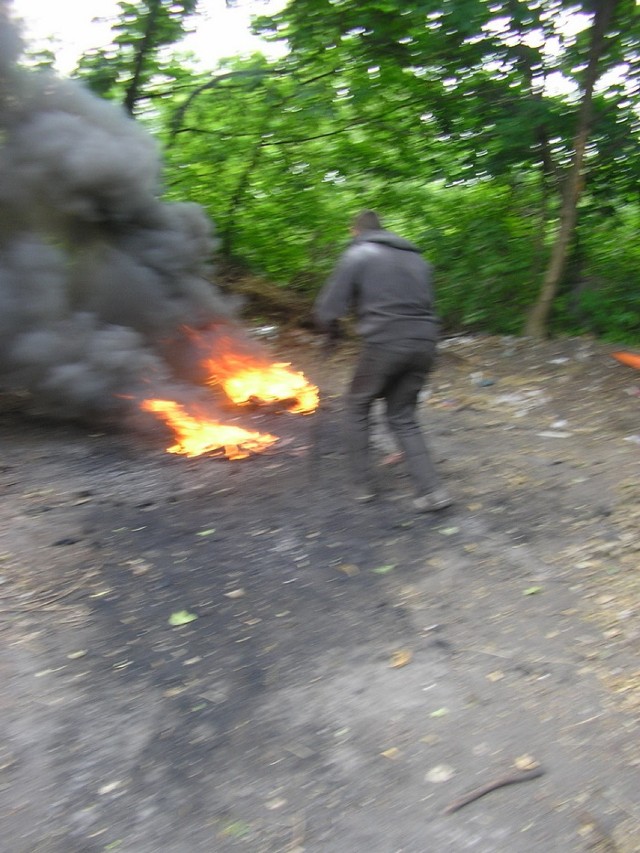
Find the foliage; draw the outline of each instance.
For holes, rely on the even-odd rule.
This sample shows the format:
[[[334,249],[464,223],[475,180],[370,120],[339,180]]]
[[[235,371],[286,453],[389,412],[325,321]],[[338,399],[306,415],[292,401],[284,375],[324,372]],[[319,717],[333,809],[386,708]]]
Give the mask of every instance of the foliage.
[[[637,205],[623,205],[612,216],[591,218],[585,222],[582,233],[587,259],[585,265],[589,275],[583,278],[577,291],[573,293],[572,322],[579,321],[578,331],[586,331],[611,340],[631,343],[640,341],[640,288],[637,280],[630,279],[630,273],[640,270],[640,244],[637,238],[640,227],[640,210]]]
[[[593,8],[610,1],[616,12],[602,51],[584,155],[582,195],[551,322],[553,332],[589,330],[608,337],[639,338],[640,256],[632,246],[639,213],[640,25],[632,0],[414,0],[291,0],[279,15],[257,19],[256,30],[288,44],[287,55],[273,62],[260,55],[226,61],[210,73],[196,72],[186,57],[166,50],[183,34],[196,1],[134,0],[122,3],[112,49],[84,56],[77,72],[100,94],[122,100],[133,95],[137,113],[166,146],[166,196],[202,203],[216,224],[223,258],[239,261],[287,288],[312,297],[348,239],[347,225],[356,210],[371,206],[383,212],[388,225],[419,243],[436,266],[440,310],[447,326],[517,334],[537,294],[551,253],[574,158]],[[550,81],[561,72],[564,89],[552,90]]]
[[[129,111],[133,112],[137,101],[141,98],[143,91],[163,85],[172,80],[171,65],[162,55],[162,50],[175,44],[186,33],[189,16],[195,11],[197,0],[119,0],[119,14],[112,27],[114,38],[110,46],[88,52],[80,60],[76,74],[95,92],[104,97],[122,100]]]

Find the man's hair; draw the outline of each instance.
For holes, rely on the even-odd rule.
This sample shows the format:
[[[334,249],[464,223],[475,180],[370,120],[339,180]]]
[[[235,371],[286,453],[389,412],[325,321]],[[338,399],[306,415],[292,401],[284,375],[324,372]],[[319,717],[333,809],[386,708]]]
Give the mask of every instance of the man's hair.
[[[353,228],[360,233],[373,230],[380,230],[383,226],[378,214],[372,210],[365,210],[356,216],[353,222]]]

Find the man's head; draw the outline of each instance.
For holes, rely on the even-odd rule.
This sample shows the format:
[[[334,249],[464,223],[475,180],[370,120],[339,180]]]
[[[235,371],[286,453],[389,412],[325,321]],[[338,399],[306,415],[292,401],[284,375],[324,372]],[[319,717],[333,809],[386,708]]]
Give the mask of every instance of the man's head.
[[[352,223],[352,231],[355,235],[359,235],[365,232],[379,230],[383,228],[382,222],[376,212],[372,210],[365,210],[356,216]]]

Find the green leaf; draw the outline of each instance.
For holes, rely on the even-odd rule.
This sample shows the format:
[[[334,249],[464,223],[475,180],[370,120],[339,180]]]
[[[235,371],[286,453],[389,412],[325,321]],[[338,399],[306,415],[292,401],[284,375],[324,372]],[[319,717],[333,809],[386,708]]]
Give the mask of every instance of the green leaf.
[[[172,613],[169,619],[169,624],[174,627],[185,625],[197,619],[197,615],[190,613],[186,610],[183,610]]]
[[[383,575],[392,571],[397,567],[393,564],[386,565],[380,566],[372,570],[374,573]]]
[[[449,710],[448,709],[443,707],[434,711],[430,714],[430,717],[434,718],[438,718],[446,716],[449,712]]]
[[[526,595],[532,595],[540,593],[543,591],[543,588],[538,586],[533,586],[524,590],[523,594]]]
[[[251,830],[251,825],[243,821],[234,821],[226,826],[221,833],[224,836],[234,838],[243,838],[250,834]]]

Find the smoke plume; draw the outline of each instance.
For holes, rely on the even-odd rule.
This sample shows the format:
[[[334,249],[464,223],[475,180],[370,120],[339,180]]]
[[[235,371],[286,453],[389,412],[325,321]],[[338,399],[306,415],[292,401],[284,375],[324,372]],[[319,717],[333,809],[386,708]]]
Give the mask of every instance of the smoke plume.
[[[153,139],[118,107],[94,96],[74,81],[61,79],[52,74],[27,70],[16,65],[22,49],[19,34],[10,19],[8,0],[0,0],[0,389],[27,389],[38,410],[67,418],[103,416],[122,406],[125,395],[136,394],[142,383],[157,386],[178,379],[171,346],[182,327],[205,328],[227,320],[233,313],[230,302],[208,281],[208,261],[215,247],[211,224],[200,207],[189,203],[166,204],[160,201],[160,159]]]

